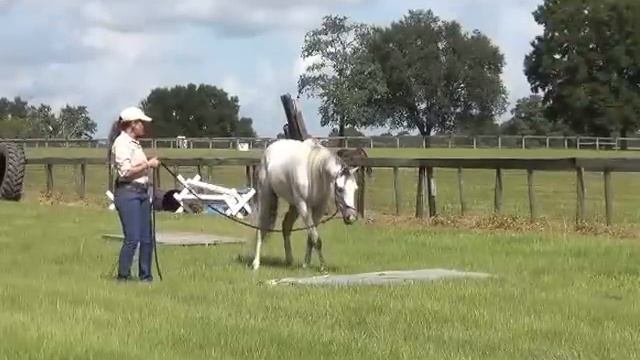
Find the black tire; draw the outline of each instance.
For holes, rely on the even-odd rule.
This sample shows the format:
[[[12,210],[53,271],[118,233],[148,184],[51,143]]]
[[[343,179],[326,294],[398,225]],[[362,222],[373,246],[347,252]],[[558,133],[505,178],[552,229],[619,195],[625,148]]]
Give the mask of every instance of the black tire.
[[[26,161],[24,152],[22,148],[13,143],[0,143],[0,199],[15,201],[19,201],[22,196],[23,183],[25,172],[25,167]]]

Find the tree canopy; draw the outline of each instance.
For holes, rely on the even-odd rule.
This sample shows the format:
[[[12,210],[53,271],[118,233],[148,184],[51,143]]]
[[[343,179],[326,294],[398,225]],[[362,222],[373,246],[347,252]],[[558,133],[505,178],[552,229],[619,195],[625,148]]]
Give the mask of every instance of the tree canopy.
[[[532,42],[532,49],[525,59],[525,73],[534,92],[544,92],[545,113],[551,119],[564,123],[577,133],[598,136],[611,136],[617,133],[627,136],[640,127],[640,47],[640,1],[566,0],[545,0],[534,13],[534,20],[544,27],[544,32]]]
[[[205,84],[196,85],[191,83],[185,86],[179,85],[169,88],[154,88],[147,97],[142,101],[141,106],[145,112],[154,119],[153,131],[155,136],[162,137],[173,137],[179,135],[191,137],[252,137],[256,136],[251,118],[245,117],[239,118],[239,99],[235,96],[229,96],[224,90],[214,86]]]
[[[351,127],[346,127],[345,129],[344,127],[343,135],[341,135],[339,129],[334,127],[328,135],[330,137],[340,137],[344,136],[349,137],[362,137],[365,135],[364,134],[355,128]]]
[[[321,27],[308,33],[303,50],[303,58],[316,57],[320,59],[311,65],[299,80],[299,89],[322,98],[320,113],[323,126],[338,125],[339,133],[343,134],[346,127],[368,128],[375,127],[404,130],[418,130],[424,136],[439,132],[481,132],[490,127],[495,128],[495,118],[506,110],[506,91],[501,79],[504,62],[503,56],[487,37],[478,31],[466,33],[456,21],[442,21],[430,11],[415,10],[387,27],[379,27],[350,23],[346,17],[326,16]]]
[[[504,66],[504,59],[498,48],[484,35],[477,30],[467,34],[456,21],[442,21],[430,11],[415,10],[410,12],[400,20],[376,32],[370,48],[375,60],[379,64],[388,93],[384,100],[388,113],[389,125],[393,128],[418,129],[424,137],[438,131],[447,133],[483,127],[494,122],[496,116],[504,112],[506,108],[506,91],[500,77]]]
[[[375,117],[372,106],[363,106],[365,99],[370,98],[368,82],[372,81],[367,76],[367,68],[371,66],[371,62],[363,62],[364,43],[367,39],[371,29],[368,25],[352,22],[345,16],[328,15],[324,17],[320,27],[311,31],[306,34],[301,58],[312,61],[298,80],[298,89],[299,95],[306,95],[310,97],[317,97],[321,99],[319,110],[322,126],[337,126],[340,136],[345,136],[344,131],[347,126],[353,127],[368,121]]]
[[[507,135],[536,135],[540,136],[561,135],[570,135],[570,130],[561,123],[549,120],[545,115],[545,107],[541,96],[537,95],[532,95],[517,100],[515,107],[511,110],[512,118],[501,125],[501,133]]]
[[[36,105],[30,105],[18,96],[13,99],[0,98],[0,137],[7,138],[53,138],[76,139],[92,139],[97,129],[97,124],[91,119],[85,106],[75,106],[67,105],[61,109],[58,114],[54,114],[50,106],[45,104]]]

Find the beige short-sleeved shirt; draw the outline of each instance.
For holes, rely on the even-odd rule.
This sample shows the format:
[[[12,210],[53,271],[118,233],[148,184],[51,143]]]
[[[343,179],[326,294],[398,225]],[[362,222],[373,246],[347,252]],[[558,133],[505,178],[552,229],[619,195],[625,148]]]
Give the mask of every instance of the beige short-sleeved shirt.
[[[115,140],[112,146],[112,152],[114,159],[113,158],[119,177],[126,177],[130,169],[134,166],[148,160],[139,142],[124,132],[122,132]],[[144,184],[148,184],[149,178],[147,174],[131,180]]]

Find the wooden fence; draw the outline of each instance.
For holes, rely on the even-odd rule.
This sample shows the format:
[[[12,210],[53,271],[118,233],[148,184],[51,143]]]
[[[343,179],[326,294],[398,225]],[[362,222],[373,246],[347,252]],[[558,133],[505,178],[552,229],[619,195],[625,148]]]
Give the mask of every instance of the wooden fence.
[[[534,188],[535,171],[561,171],[574,172],[576,177],[576,222],[582,222],[585,218],[585,202],[586,190],[584,178],[584,172],[599,172],[603,174],[606,221],[607,225],[611,225],[613,216],[613,192],[611,178],[612,172],[640,172],[640,158],[463,158],[433,158],[411,159],[385,158],[370,158],[354,161],[349,165],[360,167],[389,168],[393,170],[395,213],[400,215],[401,191],[399,183],[399,169],[404,168],[418,169],[418,176],[415,214],[416,218],[424,218],[428,208],[428,216],[433,217],[437,215],[436,197],[434,189],[434,169],[439,168],[457,169],[459,200],[461,215],[465,214],[467,208],[463,193],[463,169],[482,169],[495,171],[494,201],[494,210],[497,214],[502,210],[503,198],[503,170],[522,170],[527,172],[529,212],[532,220],[537,217],[536,198]],[[88,165],[103,165],[109,175],[105,158],[29,158],[26,164],[44,166],[46,175],[46,185],[47,193],[51,193],[54,185],[53,168],[58,165],[74,166],[78,195],[83,199],[86,192],[86,170]],[[252,186],[255,182],[255,169],[260,160],[253,158],[162,158],[161,161],[178,172],[180,167],[195,167],[200,175],[206,167],[208,175],[212,173],[212,168],[218,166],[236,166],[245,167],[247,185]],[[362,216],[365,211],[365,198],[366,184],[364,171],[360,171],[358,178],[359,185],[362,190],[358,192],[357,207]],[[161,169],[157,169],[154,175],[158,187]]]
[[[572,136],[568,137],[560,136],[528,136],[506,135],[434,135],[426,137],[411,135],[404,136],[370,136],[348,137],[315,137],[329,147],[364,148],[422,148],[429,144],[432,148],[495,149],[571,149],[618,150],[622,149],[635,150],[640,149],[640,138]],[[141,144],[146,148],[219,149],[236,149],[241,144],[245,144],[251,149],[263,149],[277,139],[273,137],[237,137],[191,138],[176,137],[168,138],[141,139]],[[47,148],[51,147],[74,148],[106,148],[107,140],[103,138],[88,139],[0,139],[0,142],[14,142],[30,148]]]

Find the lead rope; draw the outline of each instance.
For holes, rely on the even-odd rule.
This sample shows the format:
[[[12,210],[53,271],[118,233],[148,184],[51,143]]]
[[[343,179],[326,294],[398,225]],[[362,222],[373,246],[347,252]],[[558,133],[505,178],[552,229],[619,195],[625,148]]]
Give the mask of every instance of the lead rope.
[[[151,238],[153,245],[153,249],[156,267],[157,272],[161,282],[163,279],[160,267],[158,253],[157,249],[156,234],[156,213],[154,204],[154,200],[156,191],[155,185],[155,181],[152,174],[149,178],[153,180],[151,180],[151,184],[150,205],[151,217],[150,222],[151,220],[150,228]]]
[[[220,211],[214,207],[209,206],[207,207],[222,216],[243,226],[257,230],[279,233],[284,231],[281,229],[263,229],[258,226],[239,220]],[[339,210],[338,206],[336,206],[336,211],[330,217],[323,220],[318,223],[311,226],[296,228],[292,229],[291,232],[295,232],[307,230],[325,223],[332,220],[338,214]],[[161,166],[168,171],[170,175],[176,179],[178,179],[178,177],[168,166],[161,162]],[[206,201],[201,198],[190,187],[186,186],[185,187],[188,191],[199,200],[203,202]],[[335,200],[337,203],[337,197]]]

